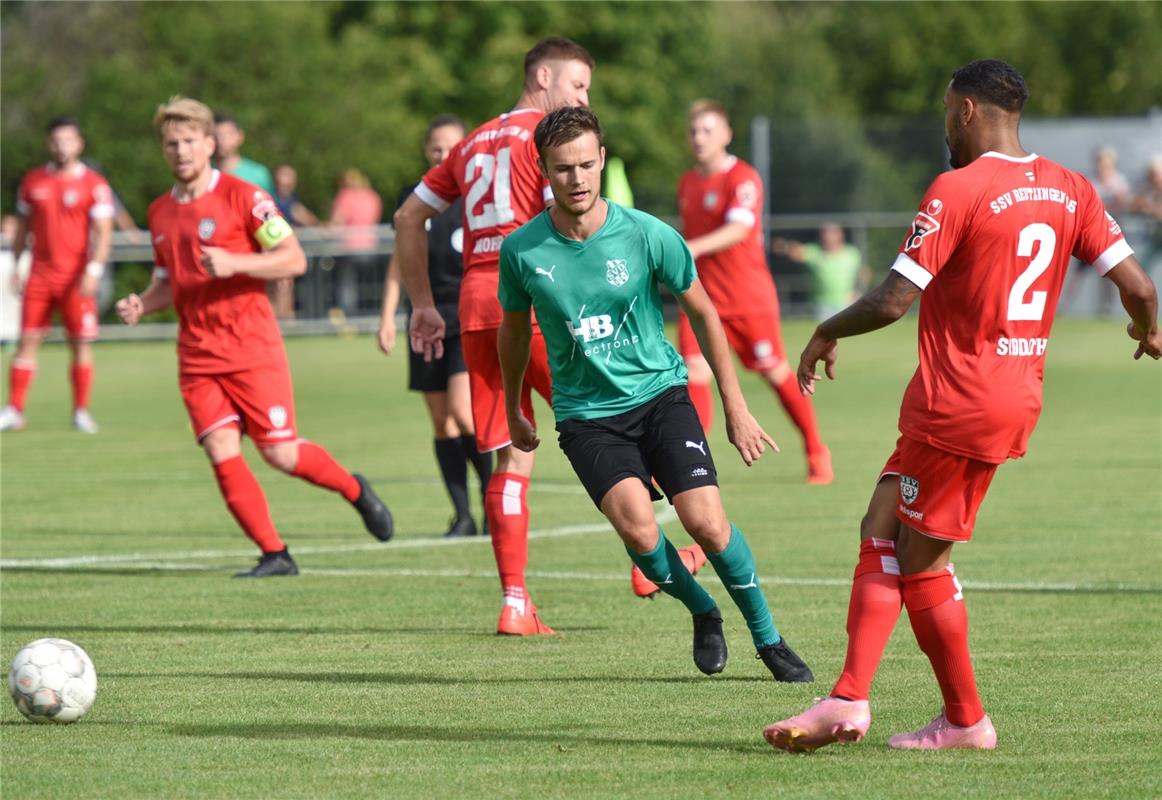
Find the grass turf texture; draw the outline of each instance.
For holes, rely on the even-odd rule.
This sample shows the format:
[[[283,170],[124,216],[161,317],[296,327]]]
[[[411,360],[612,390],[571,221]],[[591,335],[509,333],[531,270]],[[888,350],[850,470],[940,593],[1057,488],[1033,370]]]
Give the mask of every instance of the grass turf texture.
[[[500,597],[486,540],[433,546],[449,514],[421,401],[404,390],[404,357],[379,357],[371,337],[291,340],[299,430],[372,479],[396,513],[397,537],[386,546],[372,542],[342,499],[272,472],[247,445],[279,526],[305,573],[289,580],[231,581],[255,556],[219,499],[210,470],[189,436],[170,344],[99,344],[93,409],[103,432],[91,438],[69,430],[64,348],[46,347],[27,411],[29,431],[3,436],[0,650],[5,666],[22,644],[44,635],[70,638],[88,649],[101,681],[96,705],[73,726],[31,726],[6,701],[0,719],[3,794],[12,797],[756,797],[1158,797],[1162,792],[1159,685],[1162,542],[1162,370],[1128,359],[1132,348],[1119,323],[1062,321],[1051,341],[1044,416],[1027,458],[1002,467],[979,516],[976,541],[954,553],[970,609],[971,639],[981,692],[1001,738],[995,753],[895,753],[884,747],[888,735],[920,726],[939,710],[938,689],[903,615],[873,687],[873,727],[864,743],[800,757],[774,752],[759,737],[763,725],[799,711],[830,688],[842,664],[848,579],[856,556],[857,528],[878,470],[892,449],[899,398],[915,363],[914,326],[907,324],[841,344],[839,382],[821,387],[816,405],[839,475],[832,487],[807,487],[797,437],[770,394],[752,375],[743,378],[752,409],[784,449],[747,470],[723,436],[720,413],[712,439],[728,511],[750,538],[778,625],[819,677],[813,687],[777,685],[754,658],[744,626],[709,569],[702,580],[724,609],[732,659],[721,677],[699,676],[689,657],[689,618],[674,601],[642,602],[630,594],[627,559],[556,448],[547,409],[539,409],[544,444],[530,497],[534,530],[557,533],[532,540],[530,588],[556,638],[521,640],[492,635]],[[107,555],[108,560],[62,565],[27,560]],[[794,323],[784,333],[796,354],[809,330]],[[675,521],[666,526],[677,545],[688,541]]]

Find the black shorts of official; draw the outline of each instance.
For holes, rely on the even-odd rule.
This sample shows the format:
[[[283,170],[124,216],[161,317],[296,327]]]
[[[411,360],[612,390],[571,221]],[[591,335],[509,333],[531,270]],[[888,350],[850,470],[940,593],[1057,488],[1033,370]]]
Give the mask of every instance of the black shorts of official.
[[[705,434],[686,387],[682,385],[670,389],[639,407],[618,415],[596,419],[568,419],[558,422],[559,444],[598,509],[605,495],[615,484],[628,477],[637,477],[647,486],[653,499],[662,499],[653,486],[654,480],[672,504],[675,494],[694,488],[717,485],[716,471]]]
[[[443,355],[438,359],[426,362],[422,353],[416,353],[409,348],[409,389],[413,391],[428,392],[442,392],[447,391],[449,380],[453,375],[466,371],[460,335],[445,337]]]

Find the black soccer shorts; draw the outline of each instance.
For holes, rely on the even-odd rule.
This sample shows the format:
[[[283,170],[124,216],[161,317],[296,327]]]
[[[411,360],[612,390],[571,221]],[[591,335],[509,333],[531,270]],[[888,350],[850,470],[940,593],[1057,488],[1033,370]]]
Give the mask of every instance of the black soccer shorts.
[[[654,500],[661,499],[653,485],[654,480],[672,504],[675,495],[687,490],[704,486],[717,486],[717,475],[706,437],[684,384],[667,390],[657,397],[636,408],[618,415],[591,420],[569,419],[558,422],[559,444],[594,503],[600,508],[603,497],[618,482],[628,477],[637,477],[648,487]]]

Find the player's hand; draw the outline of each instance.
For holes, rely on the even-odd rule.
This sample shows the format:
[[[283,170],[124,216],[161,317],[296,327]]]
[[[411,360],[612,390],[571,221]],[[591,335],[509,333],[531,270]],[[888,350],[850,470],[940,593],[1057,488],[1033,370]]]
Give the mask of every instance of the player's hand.
[[[1133,357],[1137,361],[1144,355],[1148,355],[1155,360],[1162,358],[1162,332],[1155,328],[1148,332],[1144,333],[1138,329],[1135,323],[1131,322],[1127,325],[1127,332],[1130,337],[1139,343]]]
[[[100,277],[96,277],[86,274],[82,276],[78,289],[81,296],[86,297],[96,297],[100,286]]]
[[[222,279],[231,277],[238,272],[234,255],[222,248],[206,246],[201,248],[200,262],[205,270],[215,278]]]
[[[509,430],[513,446],[519,450],[526,452],[531,452],[539,446],[540,441],[535,428],[524,415],[518,412],[516,416],[510,416],[508,420]]]
[[[443,343],[445,332],[445,322],[434,306],[414,307],[412,313],[409,334],[410,343],[413,351],[423,355],[426,362],[441,358],[444,350]]]
[[[132,326],[137,324],[144,312],[144,306],[140,297],[136,294],[131,294],[117,302],[115,308],[118,315],[124,324]]]
[[[397,334],[397,329],[394,320],[394,315],[385,315],[381,320],[377,335],[378,348],[386,355],[391,355],[395,346]]]
[[[817,364],[820,360],[824,361],[826,377],[831,380],[835,380],[835,365],[838,353],[838,344],[836,340],[821,336],[816,330],[802,353],[797,373],[798,384],[802,394],[807,395],[814,394],[816,382],[823,378],[816,371]]]
[[[726,414],[726,427],[728,439],[738,450],[743,460],[747,466],[751,466],[765,451],[767,444],[776,452],[780,452],[776,442],[761,426],[749,411],[744,410],[742,413]]]

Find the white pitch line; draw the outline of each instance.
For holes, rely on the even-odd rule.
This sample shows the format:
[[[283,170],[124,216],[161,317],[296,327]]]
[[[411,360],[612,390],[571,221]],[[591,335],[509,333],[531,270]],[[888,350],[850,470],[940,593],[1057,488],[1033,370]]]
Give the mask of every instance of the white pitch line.
[[[112,566],[149,563],[246,558],[255,556],[253,549],[232,549],[228,550],[201,550],[170,553],[142,553],[98,554],[49,558],[14,558],[0,559],[0,570],[22,568],[63,569],[107,565]],[[485,537],[466,537],[446,538],[441,537],[396,540],[386,543],[365,542],[346,544],[307,546],[295,546],[295,555],[332,554],[367,552],[389,552],[394,550],[488,544],[491,540]],[[606,532],[613,534],[608,522],[599,522],[555,527],[530,531],[528,539],[549,539]],[[661,526],[677,518],[671,506],[666,506],[654,515]]]

